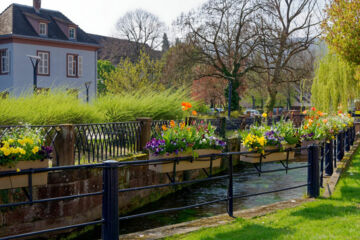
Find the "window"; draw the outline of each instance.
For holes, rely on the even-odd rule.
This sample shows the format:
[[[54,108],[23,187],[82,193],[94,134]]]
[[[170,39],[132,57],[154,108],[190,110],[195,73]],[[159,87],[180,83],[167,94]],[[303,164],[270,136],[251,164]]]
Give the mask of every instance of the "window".
[[[39,35],[44,36],[48,35],[47,34],[47,24],[45,23],[40,23],[39,28]]]
[[[67,76],[70,77],[81,77],[83,73],[83,57],[75,54],[67,54]]]
[[[6,49],[0,49],[0,74],[8,74],[9,72],[9,51]]]
[[[71,27],[69,29],[69,39],[75,39],[76,37],[76,35],[75,28]]]
[[[50,53],[45,51],[37,51],[37,57],[38,55],[41,59],[38,65],[38,75],[49,76],[50,74]]]

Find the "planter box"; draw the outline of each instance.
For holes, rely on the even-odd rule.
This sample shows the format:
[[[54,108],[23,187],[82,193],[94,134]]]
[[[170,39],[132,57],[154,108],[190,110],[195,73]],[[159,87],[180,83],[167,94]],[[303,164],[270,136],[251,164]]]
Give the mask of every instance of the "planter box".
[[[182,171],[199,169],[206,168],[210,168],[210,158],[198,158],[196,159],[179,161],[176,165],[176,172]],[[149,170],[151,170],[160,173],[168,173],[173,172],[174,162],[164,161],[164,163],[149,165]],[[149,160],[154,160],[170,158],[181,157],[193,157],[192,153],[180,153],[177,155],[174,153],[169,155],[160,155],[156,156],[152,154],[149,155]],[[199,156],[204,155],[215,154],[219,154],[223,151],[219,150],[209,149],[201,149],[199,150],[194,150]],[[221,163],[221,157],[212,160],[212,167],[220,167]]]
[[[287,158],[287,152],[275,152],[271,153],[265,153],[266,156],[262,158],[262,162],[264,162],[285,161]],[[240,161],[252,163],[260,163],[260,153],[248,153],[250,154],[242,155],[240,157]],[[295,152],[290,150],[289,155],[289,160],[291,160],[295,159]],[[267,146],[269,147],[265,147],[265,150],[274,150],[278,149],[277,147]],[[241,146],[241,152],[245,152],[249,150],[243,146]],[[294,145],[288,145],[284,147],[286,148],[285,149],[289,148],[293,148],[296,146]]]
[[[24,174],[20,175],[15,175],[3,177],[0,177],[0,190],[3,189],[7,189],[23,187],[28,187],[28,174]],[[18,162],[16,166],[11,168],[1,166],[0,168],[0,172],[9,171],[13,171],[17,169],[23,170],[33,168],[33,169],[38,168],[48,168],[49,164],[48,160],[40,161],[41,160],[38,160],[34,161],[22,161]],[[41,173],[36,173],[32,174],[32,185],[34,186],[41,185],[45,185],[47,184],[48,172],[43,172]]]

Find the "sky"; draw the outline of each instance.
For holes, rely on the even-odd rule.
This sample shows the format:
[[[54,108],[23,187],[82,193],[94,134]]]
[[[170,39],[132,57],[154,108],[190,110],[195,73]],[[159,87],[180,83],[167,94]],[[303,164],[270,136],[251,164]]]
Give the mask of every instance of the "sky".
[[[114,27],[117,19],[123,15],[128,11],[134,10],[138,8],[144,9],[156,15],[169,27],[171,27],[172,22],[182,13],[198,7],[207,0],[42,0],[42,8],[57,10],[61,12],[86,32],[96,34],[108,36],[114,36]],[[12,3],[17,3],[32,6],[34,0],[0,0],[0,12],[1,12]]]

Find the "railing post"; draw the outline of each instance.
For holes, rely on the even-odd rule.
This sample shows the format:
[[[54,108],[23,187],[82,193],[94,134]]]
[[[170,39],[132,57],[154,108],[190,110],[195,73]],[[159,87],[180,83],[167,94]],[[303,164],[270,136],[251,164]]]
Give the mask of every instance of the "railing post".
[[[355,137],[355,126],[352,126],[351,129],[351,138],[350,145],[353,146],[354,145]]]
[[[146,145],[151,139],[151,134],[152,118],[137,118],[137,121],[140,122],[141,126],[140,139],[140,145],[137,146],[137,150],[140,151],[146,150],[145,149]]]
[[[119,240],[119,227],[118,204],[118,168],[117,161],[111,160],[108,161],[104,161],[105,165],[103,169],[103,191],[102,210],[102,214],[104,221],[102,228],[102,240]]]
[[[229,175],[228,192],[228,213],[230,217],[233,217],[233,170],[232,155],[230,155],[228,156],[229,166]]]
[[[350,151],[350,129],[347,129],[345,133],[345,150],[346,152]]]
[[[337,136],[336,143],[337,147],[336,145],[336,155],[337,161],[341,161],[342,159],[341,153],[342,149],[341,151],[342,146],[341,141],[342,143],[342,133],[339,133]]]
[[[331,142],[326,142],[325,147],[325,174],[329,176],[331,176],[333,173],[333,141],[329,141]]]
[[[74,125],[69,124],[65,124],[63,125],[59,125],[59,130],[57,135],[54,141],[54,146],[56,150],[56,162],[53,166],[64,166],[75,165],[75,134]]]
[[[309,163],[308,172],[308,186],[307,193],[308,191],[308,196],[311,197],[315,198],[319,196],[320,192],[320,186],[319,165],[319,150],[318,146],[314,145],[313,145],[308,148],[308,165]]]
[[[226,118],[224,117],[220,117],[218,118],[219,124],[219,136],[223,138],[227,137],[226,136]]]

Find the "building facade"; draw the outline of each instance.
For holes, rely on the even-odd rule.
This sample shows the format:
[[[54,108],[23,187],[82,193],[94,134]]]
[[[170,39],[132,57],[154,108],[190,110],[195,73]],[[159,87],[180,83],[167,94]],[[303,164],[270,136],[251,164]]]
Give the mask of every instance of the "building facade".
[[[0,91],[3,95],[8,93],[12,96],[19,96],[33,92],[33,83],[34,69],[30,59],[39,60],[36,73],[37,79],[37,91],[46,91],[50,89],[56,89],[67,90],[77,94],[81,98],[86,98],[87,92],[90,99],[96,96],[97,82],[97,52],[99,45],[85,32],[61,13],[57,11],[54,11],[41,8],[41,0],[33,0],[33,6],[28,6],[17,4],[12,4],[0,14]]]

